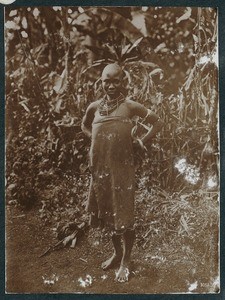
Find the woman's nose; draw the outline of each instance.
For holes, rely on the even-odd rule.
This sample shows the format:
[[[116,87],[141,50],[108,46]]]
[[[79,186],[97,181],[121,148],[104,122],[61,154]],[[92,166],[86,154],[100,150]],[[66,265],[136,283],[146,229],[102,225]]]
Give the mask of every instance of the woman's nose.
[[[109,88],[114,88],[114,84],[112,83],[110,83],[109,86]]]

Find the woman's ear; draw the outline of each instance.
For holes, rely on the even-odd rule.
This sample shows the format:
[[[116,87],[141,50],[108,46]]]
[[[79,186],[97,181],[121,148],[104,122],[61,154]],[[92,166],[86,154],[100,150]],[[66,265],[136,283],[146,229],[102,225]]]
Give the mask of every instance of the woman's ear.
[[[125,96],[127,96],[128,95],[129,87],[128,81],[126,77],[122,79],[122,83],[120,87],[120,92]]]

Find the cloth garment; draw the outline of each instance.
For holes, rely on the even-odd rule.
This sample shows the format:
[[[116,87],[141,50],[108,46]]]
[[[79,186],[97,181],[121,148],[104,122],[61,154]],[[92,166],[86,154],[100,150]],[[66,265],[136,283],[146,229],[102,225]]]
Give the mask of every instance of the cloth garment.
[[[88,211],[102,220],[104,224],[115,230],[122,230],[133,227],[134,222],[134,202],[135,180],[135,174],[133,152],[131,132],[133,124],[129,118],[117,116],[107,116],[92,125],[92,142],[90,152],[90,168],[92,175],[87,207]]]

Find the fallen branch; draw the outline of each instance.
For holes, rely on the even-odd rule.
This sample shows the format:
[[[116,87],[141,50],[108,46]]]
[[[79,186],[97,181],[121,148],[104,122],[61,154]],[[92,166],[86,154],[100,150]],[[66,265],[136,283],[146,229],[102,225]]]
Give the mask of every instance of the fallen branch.
[[[52,252],[63,248],[70,243],[71,243],[71,247],[74,248],[77,242],[77,239],[83,235],[86,225],[84,222],[79,225],[75,226],[78,228],[71,233],[66,236],[63,237],[60,241],[55,244],[50,246],[44,253],[39,256],[39,258],[43,257]],[[71,227],[71,224],[70,225]]]
[[[60,248],[61,245],[62,247],[64,239],[61,240],[55,244],[50,246],[44,253],[39,256],[39,258],[43,257],[52,252],[56,250],[59,250]]]

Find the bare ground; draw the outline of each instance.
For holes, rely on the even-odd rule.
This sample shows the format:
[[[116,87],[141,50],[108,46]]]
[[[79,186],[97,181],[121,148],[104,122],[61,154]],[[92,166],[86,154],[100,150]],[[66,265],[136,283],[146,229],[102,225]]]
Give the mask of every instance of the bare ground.
[[[210,271],[209,264],[202,264],[189,257],[182,257],[182,251],[180,251],[178,256],[172,261],[165,256],[160,250],[152,248],[151,253],[147,250],[135,245],[133,250],[132,263],[132,268],[129,281],[125,283],[119,283],[114,281],[116,269],[105,271],[101,270],[101,262],[111,254],[111,245],[109,239],[105,238],[102,239],[99,234],[91,230],[83,238],[74,249],[70,248],[65,248],[51,253],[41,258],[39,257],[49,246],[57,241],[50,226],[45,226],[41,223],[37,210],[32,210],[27,213],[22,211],[16,207],[10,206],[6,209],[7,221],[7,236],[6,241],[7,253],[6,258],[7,262],[6,269],[7,274],[6,291],[9,293],[80,293],[111,294],[115,293],[122,294],[144,294],[167,293],[177,293],[192,292],[196,293],[207,292],[217,292],[218,288],[211,278]],[[87,274],[91,284],[82,288],[81,279],[85,281]]]

